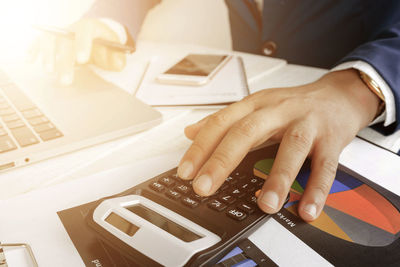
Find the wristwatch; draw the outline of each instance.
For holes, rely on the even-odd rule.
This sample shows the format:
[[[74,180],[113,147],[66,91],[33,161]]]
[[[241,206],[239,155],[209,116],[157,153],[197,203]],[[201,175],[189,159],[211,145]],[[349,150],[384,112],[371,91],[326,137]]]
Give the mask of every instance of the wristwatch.
[[[375,117],[376,118],[382,114],[385,109],[385,98],[379,86],[370,76],[363,72],[359,70],[359,74],[361,79],[372,92],[380,99],[380,103],[378,107],[377,113]]]

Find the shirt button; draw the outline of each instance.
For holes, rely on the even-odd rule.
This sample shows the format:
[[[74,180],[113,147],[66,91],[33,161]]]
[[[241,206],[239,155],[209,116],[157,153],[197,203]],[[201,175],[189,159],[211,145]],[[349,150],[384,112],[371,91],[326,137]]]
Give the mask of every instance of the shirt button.
[[[267,41],[263,43],[262,49],[262,53],[267,56],[273,56],[276,52],[277,48],[277,44],[275,42],[271,41]]]

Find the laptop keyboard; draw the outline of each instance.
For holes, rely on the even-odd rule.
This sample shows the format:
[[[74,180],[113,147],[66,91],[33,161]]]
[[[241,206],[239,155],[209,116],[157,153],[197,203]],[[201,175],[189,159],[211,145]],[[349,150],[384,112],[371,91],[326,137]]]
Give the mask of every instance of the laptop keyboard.
[[[2,153],[20,148],[25,147],[55,139],[64,136],[55,126],[38,108],[18,87],[15,83],[13,83],[5,73],[0,70],[0,116],[1,120],[0,127],[0,153]]]

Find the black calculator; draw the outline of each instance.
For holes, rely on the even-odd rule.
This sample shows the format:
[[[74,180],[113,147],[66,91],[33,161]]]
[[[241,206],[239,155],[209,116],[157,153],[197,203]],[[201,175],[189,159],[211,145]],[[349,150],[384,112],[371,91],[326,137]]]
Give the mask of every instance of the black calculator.
[[[120,195],[98,201],[89,220],[89,225],[109,244],[115,247],[131,260],[142,266],[213,266],[241,240],[247,237],[266,221],[270,216],[258,208],[254,194],[262,187],[264,180],[244,171],[235,170],[213,196],[207,197],[202,197],[194,193],[192,186],[192,181],[185,181],[178,178],[175,168],[136,186]]]

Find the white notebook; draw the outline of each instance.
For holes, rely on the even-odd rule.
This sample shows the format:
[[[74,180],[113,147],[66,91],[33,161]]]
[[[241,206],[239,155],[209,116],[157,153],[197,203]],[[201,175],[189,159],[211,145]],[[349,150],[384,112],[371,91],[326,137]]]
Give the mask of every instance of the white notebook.
[[[156,81],[156,77],[177,62],[178,58],[161,57],[155,58],[151,61],[145,74],[141,85],[136,93],[136,97],[150,105],[157,106],[180,105],[190,105],[221,104],[238,101],[249,94],[246,76],[242,59],[238,56],[234,56],[227,63],[207,84],[200,86],[172,85],[162,84]]]

